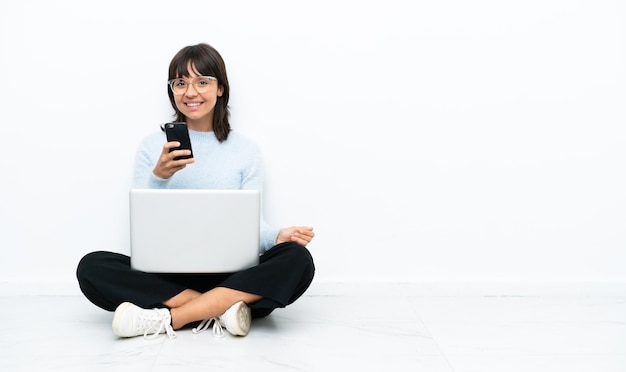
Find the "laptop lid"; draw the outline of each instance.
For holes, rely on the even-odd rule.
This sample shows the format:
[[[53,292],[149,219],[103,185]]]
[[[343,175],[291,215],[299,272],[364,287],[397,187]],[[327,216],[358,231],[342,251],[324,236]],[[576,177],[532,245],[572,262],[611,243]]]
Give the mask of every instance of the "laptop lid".
[[[222,273],[235,272],[257,265],[259,261],[260,195],[257,190],[204,190],[182,189],[131,189],[130,194],[130,203],[131,269],[156,273]]]

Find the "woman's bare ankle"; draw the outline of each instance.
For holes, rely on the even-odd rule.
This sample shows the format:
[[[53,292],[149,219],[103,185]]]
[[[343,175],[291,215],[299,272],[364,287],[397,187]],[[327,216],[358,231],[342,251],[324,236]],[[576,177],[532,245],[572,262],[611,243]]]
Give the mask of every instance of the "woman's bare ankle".
[[[164,302],[162,303],[171,309],[179,307],[195,299],[201,295],[201,293],[190,289],[185,289],[180,293]]]

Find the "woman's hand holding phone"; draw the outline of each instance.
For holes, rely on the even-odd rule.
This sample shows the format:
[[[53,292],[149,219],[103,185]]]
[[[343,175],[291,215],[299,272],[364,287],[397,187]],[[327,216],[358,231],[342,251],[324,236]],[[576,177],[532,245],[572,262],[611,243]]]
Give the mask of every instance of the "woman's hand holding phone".
[[[162,152],[153,171],[154,175],[162,179],[167,179],[183,168],[184,169],[188,164],[194,163],[194,158],[183,158],[187,156],[191,155],[191,151],[187,149],[172,150],[175,148],[181,146],[180,142],[176,141],[171,141],[164,144]],[[174,159],[179,157],[184,157],[176,160]]]

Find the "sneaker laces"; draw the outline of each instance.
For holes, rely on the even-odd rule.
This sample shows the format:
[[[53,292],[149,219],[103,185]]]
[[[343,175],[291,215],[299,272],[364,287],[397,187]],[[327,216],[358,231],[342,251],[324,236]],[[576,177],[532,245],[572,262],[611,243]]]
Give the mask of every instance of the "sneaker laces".
[[[222,326],[219,321],[220,320],[216,317],[206,319],[202,320],[198,326],[192,329],[193,334],[198,334],[203,332],[208,329],[213,321],[213,333],[214,337],[220,337],[220,338],[224,337],[224,334]]]
[[[144,339],[153,339],[159,336],[159,334],[165,331],[170,339],[176,338],[176,334],[172,327],[170,323],[171,317],[167,314],[163,312],[158,311],[158,309],[153,309],[155,316],[153,316],[142,318],[142,322],[152,322],[152,324],[148,325],[143,335]],[[149,334],[153,329],[155,330],[153,333]]]

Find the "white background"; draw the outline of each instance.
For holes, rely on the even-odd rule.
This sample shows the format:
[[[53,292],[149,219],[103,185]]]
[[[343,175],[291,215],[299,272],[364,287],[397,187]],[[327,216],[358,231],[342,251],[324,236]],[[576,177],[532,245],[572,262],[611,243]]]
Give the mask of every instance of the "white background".
[[[128,196],[134,152],[140,139],[172,118],[166,91],[167,67],[174,54],[184,46],[205,41],[217,48],[225,59],[231,84],[231,116],[234,129],[256,140],[265,155],[267,219],[277,225],[313,225],[318,235],[310,246],[317,264],[316,282],[416,282],[626,283],[626,137],[624,104],[626,96],[626,7],[619,0],[429,1],[111,1],[103,2],[28,0],[11,0],[0,3],[0,110],[1,114],[0,187],[0,282],[25,283],[42,288],[53,282],[75,286],[75,267],[82,255],[98,249],[128,253]]]

